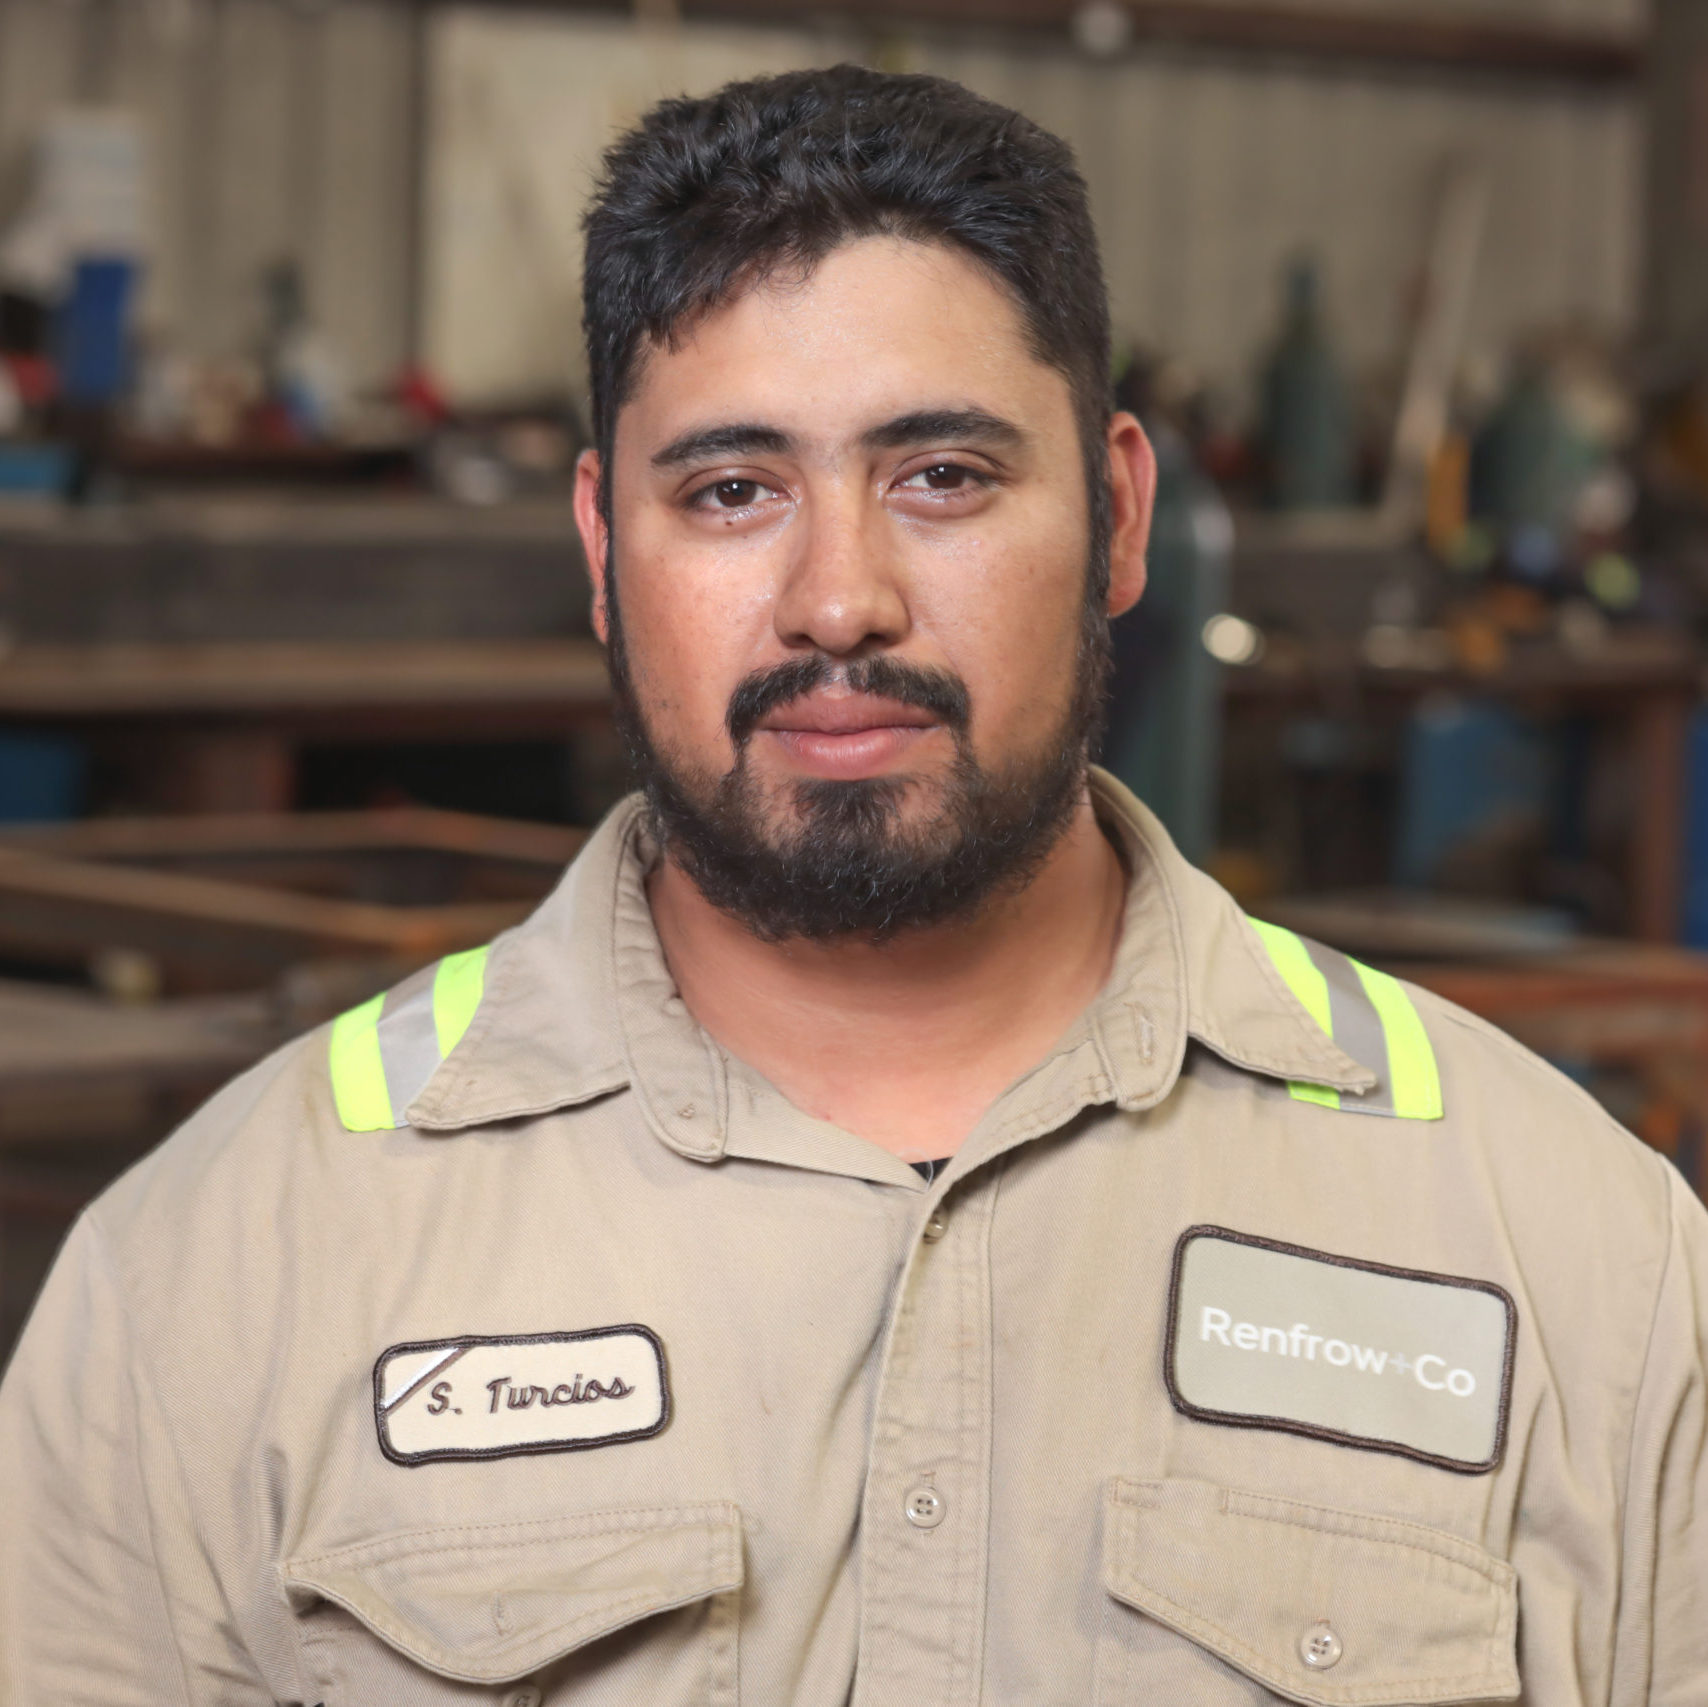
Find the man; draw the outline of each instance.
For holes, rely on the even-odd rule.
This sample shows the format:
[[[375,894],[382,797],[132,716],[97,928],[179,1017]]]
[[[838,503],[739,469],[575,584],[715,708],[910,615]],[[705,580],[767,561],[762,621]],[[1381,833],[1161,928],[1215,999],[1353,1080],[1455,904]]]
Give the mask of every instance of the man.
[[[1675,1175],[1559,1077],[1469,1016],[1241,913],[1087,757],[1103,685],[1105,621],[1140,595],[1153,465],[1137,423],[1108,409],[1106,310],[1082,185],[1059,142],[950,84],[843,68],[765,80],[659,108],[614,149],[588,227],[586,301],[597,445],[580,466],[577,506],[620,709],[645,789],[602,826],[551,901],[487,952],[454,956],[244,1077],[88,1212],[51,1279],[3,1394],[0,1625],[8,1699],[21,1702],[953,1704],[1635,1702],[1708,1701],[1703,1212]]]

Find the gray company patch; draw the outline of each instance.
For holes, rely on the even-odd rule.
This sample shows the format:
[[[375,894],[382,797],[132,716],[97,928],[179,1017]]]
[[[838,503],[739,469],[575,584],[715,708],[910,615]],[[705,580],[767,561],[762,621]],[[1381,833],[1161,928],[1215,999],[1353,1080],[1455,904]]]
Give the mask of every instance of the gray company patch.
[[[492,1337],[468,1336],[392,1346],[380,1355],[374,1369],[374,1412],[381,1450],[394,1462],[411,1466],[442,1459],[474,1459],[584,1449],[647,1437],[662,1430],[669,1418],[670,1399],[662,1346],[651,1329],[633,1324],[585,1331]]]
[[[1492,1471],[1504,1451],[1517,1315],[1509,1294],[1492,1283],[1366,1263],[1208,1225],[1187,1229],[1176,1246],[1164,1373],[1175,1408],[1198,1420],[1300,1433],[1343,1444],[1396,1453],[1466,1474]]]

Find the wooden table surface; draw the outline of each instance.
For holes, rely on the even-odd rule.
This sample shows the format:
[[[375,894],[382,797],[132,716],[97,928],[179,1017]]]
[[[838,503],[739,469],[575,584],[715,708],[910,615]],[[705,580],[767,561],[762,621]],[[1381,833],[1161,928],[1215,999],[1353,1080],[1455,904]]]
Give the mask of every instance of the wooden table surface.
[[[473,708],[551,707],[602,710],[610,698],[602,647],[587,638],[373,643],[237,642],[151,644],[25,645],[0,655],[0,717],[61,721],[119,717],[284,718],[399,708],[444,707],[447,718]]]
[[[297,754],[304,744],[556,740],[609,723],[610,695],[602,648],[589,638],[363,642],[223,642],[23,645],[0,655],[0,725],[77,733],[130,781],[126,795],[140,809],[204,813],[288,810],[294,803]]]
[[[110,1075],[134,1075],[149,1081],[222,1076],[244,1068],[278,1040],[276,1023],[266,996],[223,996],[128,1005],[82,990],[0,979],[0,1086],[9,1100],[27,1088],[80,1085]],[[15,1119],[0,1120],[0,1141],[14,1136]]]
[[[1682,910],[1687,743],[1690,720],[1702,698],[1704,664],[1700,650],[1687,633],[1646,626],[1613,630],[1598,647],[1574,652],[1554,642],[1513,645],[1499,668],[1482,673],[1447,663],[1436,667],[1379,667],[1363,657],[1355,645],[1281,645],[1255,667],[1225,671],[1224,683],[1230,707],[1268,718],[1306,707],[1323,708],[1343,717],[1360,718],[1385,707],[1388,713],[1438,693],[1504,700],[1530,712],[1587,711],[1620,728],[1632,783],[1632,817],[1626,860],[1633,934],[1648,942],[1676,941]]]

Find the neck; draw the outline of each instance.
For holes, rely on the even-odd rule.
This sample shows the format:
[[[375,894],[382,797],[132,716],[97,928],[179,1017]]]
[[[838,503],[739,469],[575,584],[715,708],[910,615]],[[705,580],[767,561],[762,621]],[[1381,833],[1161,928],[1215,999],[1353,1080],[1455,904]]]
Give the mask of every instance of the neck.
[[[680,994],[697,1021],[722,1047],[761,1073],[794,1104],[911,1161],[950,1156],[1001,1091],[1042,1059],[1106,982],[1120,933],[1125,885],[1121,862],[1099,828],[1087,793],[1063,835],[1028,885],[963,920],[908,933],[889,942],[764,942],[707,902],[688,876],[667,857],[649,879],[649,900],[661,943]]]

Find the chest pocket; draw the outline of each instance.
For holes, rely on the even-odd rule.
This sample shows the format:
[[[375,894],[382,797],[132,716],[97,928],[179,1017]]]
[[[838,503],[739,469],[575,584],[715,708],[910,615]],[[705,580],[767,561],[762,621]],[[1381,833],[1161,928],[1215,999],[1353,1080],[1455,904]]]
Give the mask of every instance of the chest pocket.
[[[740,1517],[732,1504],[616,1511],[522,1523],[451,1527],[405,1533],[286,1562],[282,1575],[294,1607],[310,1698],[331,1707],[369,1707],[406,1700],[414,1707],[480,1701],[526,1707],[610,1707],[644,1701],[659,1707],[737,1703],[738,1592],[744,1578]]]
[[[1214,1707],[1287,1700],[1327,1707],[1393,1707],[1513,1700],[1521,1693],[1516,1661],[1517,1591],[1513,1567],[1458,1537],[1417,1524],[1245,1493],[1194,1480],[1110,1483],[1104,1505],[1103,1582],[1110,1598],[1097,1655],[1097,1707],[1116,1707],[1167,1699]]]

